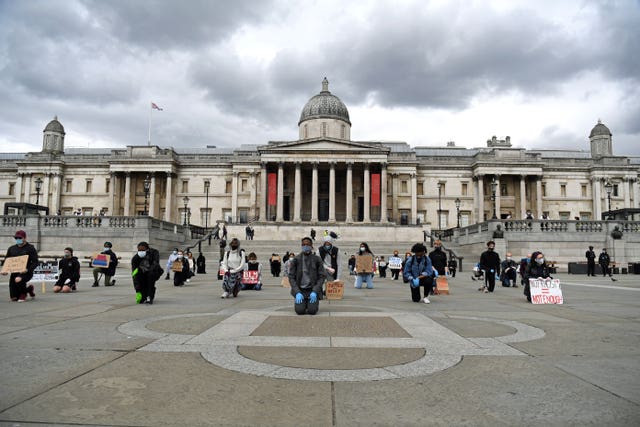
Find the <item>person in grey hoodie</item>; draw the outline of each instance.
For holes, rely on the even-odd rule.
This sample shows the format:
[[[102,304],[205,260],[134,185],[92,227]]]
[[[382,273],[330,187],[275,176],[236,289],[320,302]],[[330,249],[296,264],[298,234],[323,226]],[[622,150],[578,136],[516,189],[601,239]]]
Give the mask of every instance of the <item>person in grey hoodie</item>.
[[[291,294],[295,299],[294,308],[296,313],[300,315],[305,314],[315,315],[319,309],[319,300],[322,299],[322,293],[323,285],[326,279],[326,272],[324,264],[321,258],[317,255],[313,253],[313,243],[312,239],[308,237],[304,237],[301,241],[301,252],[294,258],[289,260],[288,276],[291,288]]]

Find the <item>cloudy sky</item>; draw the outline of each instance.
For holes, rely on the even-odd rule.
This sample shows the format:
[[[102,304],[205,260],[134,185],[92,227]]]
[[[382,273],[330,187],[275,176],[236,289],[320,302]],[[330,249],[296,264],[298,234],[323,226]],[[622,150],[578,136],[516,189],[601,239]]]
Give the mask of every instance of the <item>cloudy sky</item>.
[[[299,115],[306,101],[321,90],[323,76],[330,81],[329,89],[348,106],[352,123],[352,140],[403,140],[413,146],[444,146],[450,140],[459,146],[481,147],[493,134],[502,139],[509,134],[514,146],[533,148],[565,148],[589,150],[588,133],[600,118],[613,132],[615,155],[640,155],[640,1],[509,0],[407,1],[287,0],[183,0],[0,0],[0,152],[39,151],[44,127],[56,114],[66,129],[66,147],[120,147],[147,144],[151,100],[164,109],[151,114],[152,144],[177,148],[261,144],[271,140],[296,140]]]

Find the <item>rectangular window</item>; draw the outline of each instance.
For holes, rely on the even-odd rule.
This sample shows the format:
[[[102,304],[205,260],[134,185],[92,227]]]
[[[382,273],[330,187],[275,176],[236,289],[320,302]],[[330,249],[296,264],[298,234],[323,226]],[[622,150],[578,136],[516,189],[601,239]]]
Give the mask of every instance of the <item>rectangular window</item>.
[[[468,184],[466,183],[462,183],[461,188],[461,195],[463,196],[467,196],[468,194]]]
[[[448,228],[448,220],[449,212],[444,210],[440,212],[440,218],[439,229],[441,229],[443,230]]]
[[[570,212],[565,211],[561,211],[560,213],[559,211],[559,219],[562,220],[569,220],[571,219]]]
[[[502,196],[506,196],[508,195],[507,188],[507,184],[505,183],[501,183],[500,186],[500,195]]]
[[[424,186],[423,182],[418,182],[417,185],[417,195],[424,195]]]
[[[471,216],[470,212],[461,212],[460,215],[460,223],[461,227],[465,227],[469,226],[470,222],[470,218]]]
[[[587,196],[587,186],[586,184],[582,184],[581,187],[581,196],[582,198],[586,198]]]
[[[619,196],[619,185],[614,183],[613,188],[612,196],[617,197]]]
[[[85,192],[87,193],[91,193],[92,191],[92,180],[88,180],[86,181]]]
[[[71,193],[72,191],[72,181],[70,178],[69,180],[65,180],[65,192],[67,193]]]
[[[10,181],[8,189],[8,194],[9,196],[13,196],[15,192],[15,183]]]
[[[580,212],[580,220],[586,221],[591,220],[591,213],[589,212]]]
[[[241,182],[241,192],[246,192],[248,187],[248,180],[246,179],[242,179]]]
[[[446,183],[442,182],[438,182],[439,190],[437,186],[436,188],[437,188],[439,192],[438,194],[442,196],[445,196],[446,192]]]
[[[408,193],[408,181],[404,180],[402,180],[400,184],[401,184],[400,192],[405,194]]]
[[[546,188],[546,184],[542,183],[544,184],[541,184],[541,188],[542,196],[545,197],[547,196]]]
[[[182,180],[181,187],[182,193],[188,193],[188,185],[189,181],[187,180]]]
[[[232,182],[230,181],[226,181],[225,184],[225,193],[227,193],[228,194],[232,192]]]
[[[105,193],[107,193],[107,195],[110,191],[110,179],[107,178],[105,181]]]
[[[560,184],[560,196],[563,197],[567,197],[567,193],[566,191],[567,189],[567,185],[565,184]]]

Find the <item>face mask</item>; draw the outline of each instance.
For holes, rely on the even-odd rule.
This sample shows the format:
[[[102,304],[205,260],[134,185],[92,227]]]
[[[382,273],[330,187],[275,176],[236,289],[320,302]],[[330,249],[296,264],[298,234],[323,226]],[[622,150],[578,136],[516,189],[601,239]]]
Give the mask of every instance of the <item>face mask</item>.
[[[106,252],[110,251],[110,248],[109,247],[105,247],[104,246],[103,251]]]
[[[177,253],[177,251],[174,250],[173,253],[175,256]]]
[[[513,258],[509,257],[506,257],[507,260],[511,260]]]
[[[230,247],[232,250],[236,250],[238,247],[238,245],[237,244],[234,244],[230,245]]]
[[[325,249],[329,250],[333,247],[332,246],[331,244],[327,244],[323,246],[325,247]]]
[[[146,255],[146,251],[138,251],[137,253],[140,258],[144,258]]]
[[[310,246],[304,245],[300,247],[302,248],[301,249],[304,254],[307,254],[311,253],[312,249],[312,247]]]
[[[440,251],[441,249],[441,247],[439,246],[437,246],[433,248],[437,251]]]
[[[179,259],[180,259],[184,256],[182,254],[178,254],[177,257]]]
[[[492,251],[495,249],[491,247],[490,248],[489,246],[488,251]]]
[[[22,245],[23,243],[23,239],[18,239],[20,238],[16,239],[15,240],[16,244],[18,245]]]
[[[65,252],[64,255],[65,258],[69,258],[71,257],[71,253]]]
[[[536,264],[537,262],[540,266],[541,265],[544,263],[544,258],[537,258],[536,260]]]
[[[359,250],[360,252],[364,252],[365,251],[365,247],[360,247]]]

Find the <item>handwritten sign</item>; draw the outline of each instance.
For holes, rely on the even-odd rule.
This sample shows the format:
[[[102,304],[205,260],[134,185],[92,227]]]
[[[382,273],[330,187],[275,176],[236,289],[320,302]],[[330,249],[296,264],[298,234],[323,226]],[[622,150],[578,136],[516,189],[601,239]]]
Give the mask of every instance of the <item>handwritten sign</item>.
[[[363,273],[373,273],[374,269],[373,268],[373,259],[371,255],[357,255],[356,258],[356,271],[358,274]]]
[[[436,279],[436,293],[442,295],[449,295],[449,291],[448,280],[446,277],[442,276],[438,276]]]
[[[547,279],[540,278],[536,279],[529,279],[529,283],[531,295],[531,300],[533,304],[563,304],[563,297],[559,279]]]
[[[388,260],[388,265],[390,269],[401,269],[402,265],[402,258],[398,257],[390,257]]]
[[[1,273],[20,273],[27,270],[28,255],[21,255],[23,256],[12,257],[6,258],[2,267]]]
[[[105,254],[95,254],[92,260],[92,267],[95,267],[104,268],[108,267],[109,261],[109,257]]]
[[[58,266],[54,264],[46,263],[40,263],[35,269],[32,281],[37,282],[56,282],[58,279]]]
[[[255,270],[246,270],[244,271],[243,272],[242,283],[245,284],[252,284],[254,285],[259,283],[259,271]]]
[[[338,300],[343,298],[344,290],[344,282],[339,280],[334,281],[330,281],[326,283],[326,298],[329,300]]]
[[[176,272],[182,272],[183,268],[183,263],[182,259],[177,259],[173,261],[171,271]]]

